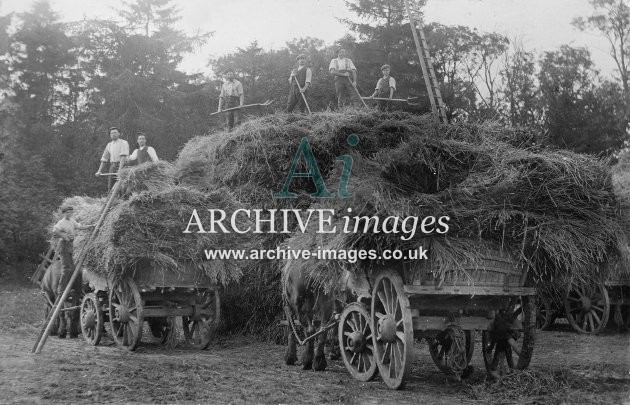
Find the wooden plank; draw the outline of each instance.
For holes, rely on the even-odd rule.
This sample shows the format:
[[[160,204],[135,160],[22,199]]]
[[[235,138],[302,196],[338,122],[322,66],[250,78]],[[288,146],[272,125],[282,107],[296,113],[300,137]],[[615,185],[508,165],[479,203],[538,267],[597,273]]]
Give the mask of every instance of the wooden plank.
[[[531,287],[512,287],[508,293],[501,287],[468,286],[450,286],[446,285],[441,287],[441,289],[436,289],[435,286],[427,286],[405,285],[404,288],[406,294],[410,296],[417,295],[468,295],[472,296],[477,295],[517,296],[532,295],[536,295],[535,288]]]
[[[448,321],[447,317],[433,316],[423,316],[419,317],[413,317],[412,322],[414,331],[439,330],[444,330],[451,322]],[[488,330],[491,320],[484,317],[473,316],[471,317],[463,317],[458,319],[458,325],[465,330]]]
[[[147,306],[143,308],[143,313],[144,317],[171,317],[188,316],[192,316],[194,313],[193,307],[189,306],[178,308],[173,308],[158,306]]]

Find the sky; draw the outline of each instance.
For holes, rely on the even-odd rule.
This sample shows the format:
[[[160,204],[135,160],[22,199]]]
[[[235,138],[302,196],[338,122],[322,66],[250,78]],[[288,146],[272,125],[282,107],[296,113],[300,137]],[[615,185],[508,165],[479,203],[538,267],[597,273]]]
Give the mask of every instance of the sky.
[[[283,47],[287,40],[308,36],[320,38],[331,44],[346,33],[346,26],[337,19],[351,17],[342,0],[179,0],[174,2],[179,6],[182,19],[179,23],[180,28],[191,34],[197,31],[213,31],[214,35],[205,46],[185,59],[181,67],[189,73],[210,71],[207,65],[209,58],[232,53],[239,47],[243,48],[256,39],[264,49]],[[522,41],[526,49],[539,53],[555,49],[561,45],[586,46],[590,51],[597,68],[606,76],[614,75],[614,64],[609,53],[607,40],[596,34],[580,32],[570,24],[575,17],[587,16],[592,12],[588,0],[428,0],[425,10],[425,21],[451,25],[463,25],[486,32],[497,32]],[[88,18],[114,18],[122,0],[50,0],[52,7],[65,22]],[[0,14],[25,11],[31,7],[35,0],[0,0]]]

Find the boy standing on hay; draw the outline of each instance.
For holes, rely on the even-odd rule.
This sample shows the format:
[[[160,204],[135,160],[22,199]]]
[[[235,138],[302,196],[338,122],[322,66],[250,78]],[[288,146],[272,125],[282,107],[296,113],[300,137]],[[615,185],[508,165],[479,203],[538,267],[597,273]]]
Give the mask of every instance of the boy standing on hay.
[[[341,108],[346,105],[352,105],[352,95],[354,91],[354,86],[356,86],[356,68],[351,59],[346,58],[346,52],[344,48],[340,48],[337,52],[337,58],[331,60],[329,67],[330,74],[334,77],[334,82],[338,103],[338,107]]]
[[[378,80],[375,90],[371,97],[386,98],[390,100],[378,100],[378,110],[383,111],[388,111],[390,107],[390,101],[393,97],[394,92],[396,89],[396,82],[394,78],[390,76],[390,66],[386,64],[381,67],[381,70],[383,77]]]
[[[77,231],[87,229],[94,225],[82,225],[72,218],[73,210],[73,206],[66,206],[62,208],[63,218],[56,223],[53,228],[53,237],[61,239],[59,246],[59,254],[61,259],[62,271],[57,290],[58,297],[62,295],[68,282],[72,275],[75,269],[73,257],[73,244]]]
[[[291,86],[288,102],[287,112],[290,114],[299,103],[300,112],[305,113],[306,105],[301,93],[306,97],[307,91],[311,83],[312,77],[312,72],[310,68],[306,66],[306,55],[300,53],[296,59],[298,63],[298,67],[292,70],[289,79]]]
[[[107,145],[102,156],[100,166],[95,175],[100,176],[103,172],[107,163],[109,162],[109,168],[107,173],[117,173],[125,164],[127,156],[129,156],[129,146],[127,141],[120,139],[120,130],[116,127],[109,127],[109,133],[111,140]],[[112,176],[108,176],[108,190],[110,190],[112,186]]]
[[[241,82],[235,79],[235,75],[233,69],[228,69],[226,72],[227,80],[222,86],[219,101],[218,112],[237,107],[242,107],[244,104],[244,94]],[[231,131],[234,127],[240,125],[240,108],[235,109],[226,112],[226,122],[228,131]]]
[[[157,162],[159,160],[155,151],[153,147],[149,146],[146,146],[146,135],[142,132],[137,132],[137,140],[139,148],[134,150],[134,151],[129,158],[129,161],[137,161],[137,164],[142,164],[149,161],[153,162]]]

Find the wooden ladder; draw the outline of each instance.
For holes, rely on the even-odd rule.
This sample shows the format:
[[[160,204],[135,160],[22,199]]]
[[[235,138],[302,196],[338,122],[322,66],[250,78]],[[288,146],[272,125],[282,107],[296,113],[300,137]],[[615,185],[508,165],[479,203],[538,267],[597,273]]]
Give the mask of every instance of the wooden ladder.
[[[101,210],[98,221],[89,237],[83,246],[75,263],[75,268],[73,273],[67,284],[65,289],[62,295],[57,297],[39,333],[36,341],[31,351],[39,355],[52,329],[55,320],[60,314],[62,305],[66,300],[75,281],[82,269],[83,264],[91,247],[92,242],[98,233],[110,208],[117,197],[121,186],[121,181],[119,177],[110,191],[107,201]],[[119,167],[119,174],[121,169]]]
[[[40,254],[39,256],[43,259],[30,279],[35,285],[41,286],[41,282],[47,270],[53,262],[54,263],[58,258],[59,241],[55,246],[51,245],[45,255]]]
[[[432,111],[438,122],[448,123],[445,105],[443,101],[439,86],[429,51],[427,42],[422,28],[421,19],[421,13],[417,4],[411,0],[405,0],[405,6],[408,17],[409,15],[410,24],[423,75],[430,100]]]

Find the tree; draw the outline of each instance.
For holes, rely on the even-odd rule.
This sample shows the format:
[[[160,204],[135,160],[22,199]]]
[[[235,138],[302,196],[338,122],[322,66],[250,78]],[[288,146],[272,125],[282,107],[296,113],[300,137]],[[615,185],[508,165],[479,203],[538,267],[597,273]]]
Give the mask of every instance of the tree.
[[[612,153],[620,147],[626,138],[626,121],[615,106],[615,102],[620,98],[614,85],[605,83],[598,88],[596,84],[600,82],[598,74],[594,68],[589,52],[583,48],[574,48],[564,45],[559,50],[545,53],[540,63],[541,67],[538,77],[540,82],[541,100],[546,128],[549,133],[549,141],[557,146],[583,153]]]
[[[630,73],[628,63],[629,63],[630,43],[630,7],[625,0],[589,0],[590,3],[594,10],[594,14],[586,18],[581,17],[574,20],[573,23],[577,28],[584,31],[589,30],[600,32],[609,41],[611,55],[616,64],[628,108],[630,108]],[[630,117],[630,112],[626,112],[626,116]]]
[[[501,108],[504,110],[503,115],[507,117],[509,124],[513,126],[521,126],[535,128],[541,126],[541,114],[538,94],[539,94],[535,76],[536,70],[536,62],[533,53],[525,50],[520,42],[516,40],[512,42],[512,50],[504,54],[503,66],[501,70],[501,74],[503,83],[499,95],[501,99]]]

